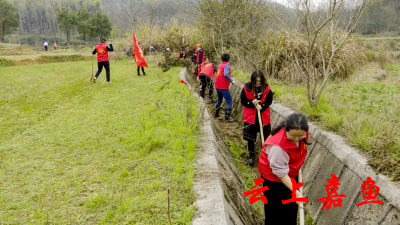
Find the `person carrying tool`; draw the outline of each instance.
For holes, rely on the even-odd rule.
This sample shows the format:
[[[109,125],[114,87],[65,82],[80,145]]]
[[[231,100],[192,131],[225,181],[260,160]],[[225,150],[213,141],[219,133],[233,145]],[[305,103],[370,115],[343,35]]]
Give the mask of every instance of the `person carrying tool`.
[[[98,77],[102,71],[103,67],[104,67],[106,71],[106,75],[107,83],[110,83],[110,70],[109,57],[108,52],[109,52],[113,51],[113,47],[111,43],[108,44],[111,46],[108,46],[104,43],[106,43],[106,39],[101,39],[100,43],[97,45],[95,47],[92,53],[94,56],[97,52],[98,70],[94,78],[93,77],[93,82],[96,83]]]
[[[307,155],[308,138],[309,128],[307,120],[305,116],[301,114],[291,114],[279,125],[272,130],[271,135],[264,143],[260,154],[258,166],[262,178],[264,179],[263,186],[269,188],[262,193],[267,199],[268,203],[264,205],[265,221],[265,225],[274,225],[278,224],[293,225],[297,225],[297,219],[298,203],[302,206],[302,202],[294,202],[283,204],[283,200],[290,199],[295,196],[291,196],[293,188],[291,178],[299,182],[298,177],[301,177],[299,172],[304,162]],[[296,189],[296,198],[301,198],[303,197],[300,191]]]
[[[215,62],[211,62],[210,64],[208,58],[206,58],[203,66],[199,76],[197,79],[201,84],[200,96],[204,99],[205,97],[205,92],[207,87],[209,90],[209,103],[215,103],[217,102],[213,100],[213,89],[214,89],[213,85],[213,81],[215,73],[217,70],[217,68]]]
[[[249,161],[250,166],[253,166],[255,162],[255,144],[258,132],[262,132],[263,139],[262,144],[271,133],[270,116],[270,105],[272,104],[274,92],[273,92],[268,84],[264,75],[261,71],[257,70],[251,74],[251,81],[245,84],[242,90],[241,95],[241,103],[243,106],[243,123],[244,121],[243,138],[244,140],[248,141],[248,149],[250,158]],[[261,115],[261,118],[258,116]]]

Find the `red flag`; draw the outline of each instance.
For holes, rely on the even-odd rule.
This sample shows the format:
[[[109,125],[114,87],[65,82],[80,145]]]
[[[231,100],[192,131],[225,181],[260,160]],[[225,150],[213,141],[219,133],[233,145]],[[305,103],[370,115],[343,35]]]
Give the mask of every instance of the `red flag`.
[[[134,52],[134,56],[135,62],[136,62],[138,66],[143,67],[148,67],[148,66],[144,57],[143,51],[141,49],[133,32],[132,31],[133,35]]]

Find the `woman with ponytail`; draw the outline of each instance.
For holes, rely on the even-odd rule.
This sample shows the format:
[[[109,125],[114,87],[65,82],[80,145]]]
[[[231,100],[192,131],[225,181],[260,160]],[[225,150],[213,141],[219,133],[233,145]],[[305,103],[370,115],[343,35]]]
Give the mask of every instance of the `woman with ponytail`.
[[[282,200],[292,199],[292,188],[291,177],[297,181],[298,173],[305,160],[307,154],[308,134],[309,129],[307,120],[305,116],[301,114],[290,114],[286,120],[272,130],[271,135],[264,143],[259,159],[259,170],[261,175],[264,180],[263,186],[270,188],[264,192],[268,202],[264,205],[265,219],[265,225],[274,224],[297,225],[297,215],[298,207],[297,203],[282,204]],[[296,194],[296,198],[303,197],[297,189]]]

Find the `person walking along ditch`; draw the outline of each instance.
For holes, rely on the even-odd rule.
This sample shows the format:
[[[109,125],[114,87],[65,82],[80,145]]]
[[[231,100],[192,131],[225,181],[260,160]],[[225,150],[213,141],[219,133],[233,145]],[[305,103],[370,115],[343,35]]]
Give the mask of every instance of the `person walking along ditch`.
[[[261,119],[261,123],[264,141],[262,139],[262,144],[271,133],[270,116],[270,105],[272,104],[274,91],[273,92],[268,84],[264,75],[261,71],[255,71],[251,76],[251,81],[245,84],[242,90],[241,95],[241,103],[243,106],[243,123],[244,121],[243,138],[244,140],[248,141],[248,149],[250,158],[249,161],[250,166],[253,166],[255,162],[255,144],[258,132],[261,132],[260,119]],[[257,113],[258,109],[260,112],[261,118],[259,118]]]
[[[101,39],[101,41],[94,49],[92,53],[94,56],[97,52],[98,70],[94,78],[93,77],[93,82],[96,83],[98,77],[102,71],[103,67],[104,67],[106,71],[106,75],[107,83],[110,83],[110,70],[109,57],[108,52],[110,52],[114,50],[112,44],[110,43],[108,47],[106,44],[106,39]]]
[[[209,63],[209,61],[207,57],[204,63],[204,66],[201,71],[197,79],[201,84],[200,96],[204,99],[205,97],[205,92],[207,87],[209,90],[208,96],[209,98],[209,103],[216,103],[213,98],[213,91],[214,87],[213,83],[214,75],[217,70],[215,62],[213,62]]]
[[[217,75],[215,83],[215,85],[217,92],[218,100],[216,104],[216,108],[214,116],[216,118],[220,117],[219,116],[220,107],[222,104],[223,99],[225,99],[227,103],[227,105],[225,111],[225,121],[227,122],[231,122],[235,121],[229,116],[231,116],[232,108],[232,97],[229,88],[231,83],[234,84],[234,82],[230,76],[231,74],[229,62],[230,60],[230,55],[228,54],[224,54],[221,56],[222,62],[219,66],[217,71]]]

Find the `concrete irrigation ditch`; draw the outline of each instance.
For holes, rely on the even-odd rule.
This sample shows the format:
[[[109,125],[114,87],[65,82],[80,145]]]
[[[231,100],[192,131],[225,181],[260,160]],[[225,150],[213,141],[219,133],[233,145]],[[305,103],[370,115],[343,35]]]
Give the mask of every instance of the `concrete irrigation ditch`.
[[[310,122],[310,140],[313,144],[309,148],[307,157],[303,169],[304,194],[310,200],[306,207],[317,225],[396,225],[400,224],[400,187],[385,176],[375,173],[368,164],[366,159],[355,149],[346,144],[344,138],[332,133],[324,131]],[[196,214],[192,221],[193,224],[231,224],[240,225],[263,224],[260,220],[255,217],[255,213],[248,200],[244,195],[244,185],[223,136],[217,123],[213,123],[202,99],[198,97],[198,102],[203,113],[203,119],[201,125],[202,138],[200,140],[201,147],[197,157],[197,168],[195,172],[194,190],[197,194],[195,204],[197,208]],[[331,178],[331,173],[340,178],[338,193],[346,194],[341,206],[329,210],[321,209],[323,205],[318,199],[326,196],[326,189],[327,179]],[[355,206],[364,200],[361,189],[361,185],[369,177],[374,180],[380,189],[377,199],[383,201],[385,204],[367,204],[360,206]],[[272,127],[284,120],[290,114],[294,111],[274,102],[271,106],[271,121]],[[242,121],[242,107],[240,103],[240,94],[244,84],[237,83],[231,86],[231,91],[234,103],[233,113],[236,121]],[[191,76],[184,67],[180,73],[180,78],[184,80],[191,80]],[[187,82],[190,90],[195,94],[189,82]]]

